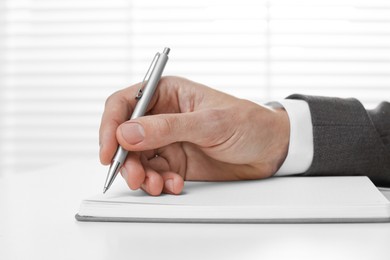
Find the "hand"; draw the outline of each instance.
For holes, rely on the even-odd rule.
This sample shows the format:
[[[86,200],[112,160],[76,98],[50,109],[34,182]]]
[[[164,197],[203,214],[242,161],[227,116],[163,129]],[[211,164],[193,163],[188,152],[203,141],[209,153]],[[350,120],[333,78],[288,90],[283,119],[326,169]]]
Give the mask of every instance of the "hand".
[[[289,139],[289,121],[287,113],[282,109],[276,110],[234,97],[188,80],[176,77],[163,77],[149,106],[147,116],[127,121],[131,114],[136,104],[135,96],[141,84],[135,85],[117,92],[112,95],[107,99],[101,123],[99,136],[100,142],[100,159],[103,165],[109,165],[119,144],[130,152],[120,172],[132,190],[141,188],[151,195],[158,195],[162,193],[180,194],[184,185],[184,180],[223,181],[267,178],[273,175],[282,164],[287,154]]]

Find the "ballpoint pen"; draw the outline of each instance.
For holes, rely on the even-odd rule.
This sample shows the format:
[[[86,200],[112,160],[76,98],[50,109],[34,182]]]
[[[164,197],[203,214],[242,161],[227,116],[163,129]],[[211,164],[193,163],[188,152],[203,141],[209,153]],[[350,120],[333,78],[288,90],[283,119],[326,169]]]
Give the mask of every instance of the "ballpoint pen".
[[[161,77],[163,71],[168,60],[168,55],[170,51],[170,48],[165,48],[162,53],[157,53],[154,58],[144,78],[140,88],[137,93],[135,98],[138,100],[130,119],[134,119],[140,117],[144,115],[157,87],[159,81]],[[104,193],[109,189],[121,168],[127,156],[128,152],[123,148],[119,145],[111,163],[106,179],[104,187],[103,192]]]

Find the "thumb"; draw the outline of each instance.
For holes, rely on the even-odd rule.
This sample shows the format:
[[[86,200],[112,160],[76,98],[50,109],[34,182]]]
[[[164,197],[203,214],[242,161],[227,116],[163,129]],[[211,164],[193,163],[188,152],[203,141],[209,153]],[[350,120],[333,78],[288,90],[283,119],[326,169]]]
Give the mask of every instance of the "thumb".
[[[116,134],[119,144],[125,149],[131,151],[139,151],[155,149],[177,142],[182,142],[184,141],[191,142],[204,147],[216,145],[222,137],[223,133],[226,133],[226,118],[221,110],[203,110],[194,112],[173,114],[163,114],[146,116],[128,121],[119,126]]]

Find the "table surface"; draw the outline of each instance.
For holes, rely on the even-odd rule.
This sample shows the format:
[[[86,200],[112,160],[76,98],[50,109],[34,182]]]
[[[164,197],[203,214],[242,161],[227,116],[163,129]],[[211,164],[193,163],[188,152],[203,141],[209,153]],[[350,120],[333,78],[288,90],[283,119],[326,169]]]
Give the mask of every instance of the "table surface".
[[[77,222],[74,218],[82,199],[101,192],[107,168],[99,165],[96,160],[69,163],[33,172],[0,175],[0,259],[158,259],[301,259],[390,259],[390,223],[349,224],[198,224],[124,223],[99,223]]]

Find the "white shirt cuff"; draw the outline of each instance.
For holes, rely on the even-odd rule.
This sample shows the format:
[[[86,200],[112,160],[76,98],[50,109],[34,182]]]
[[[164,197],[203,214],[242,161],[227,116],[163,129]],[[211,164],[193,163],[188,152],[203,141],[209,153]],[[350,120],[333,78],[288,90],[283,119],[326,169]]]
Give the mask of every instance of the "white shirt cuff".
[[[269,103],[267,105],[277,108],[283,107],[286,111],[289,117],[290,125],[290,140],[287,157],[280,168],[275,174],[275,176],[283,176],[303,173],[310,168],[313,158],[314,150],[313,145],[313,129],[309,105],[306,101],[300,100],[291,100],[287,99],[282,101]]]

